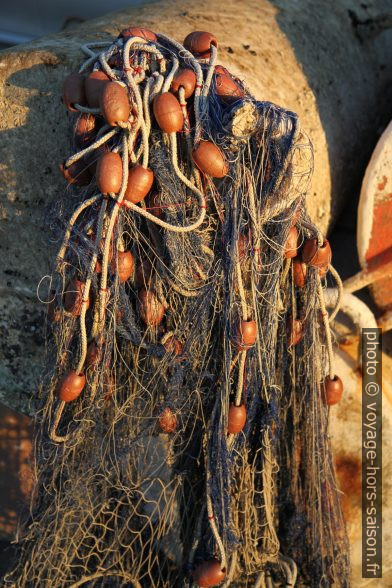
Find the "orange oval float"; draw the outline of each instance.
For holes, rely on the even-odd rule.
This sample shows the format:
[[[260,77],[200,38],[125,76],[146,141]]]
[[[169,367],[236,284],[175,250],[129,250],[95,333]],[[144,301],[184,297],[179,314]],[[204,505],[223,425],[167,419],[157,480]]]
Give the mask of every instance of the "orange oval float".
[[[237,406],[233,404],[229,407],[228,420],[228,428],[227,430],[229,434],[236,434],[242,431],[245,425],[247,416],[247,411],[245,405],[241,405]]]
[[[289,346],[295,345],[299,343],[303,336],[303,328],[302,321],[298,319],[294,319],[290,318],[287,323],[287,334]]]
[[[76,399],[81,393],[86,383],[86,379],[84,374],[79,374],[75,371],[70,371],[63,379],[60,384],[58,390],[57,394],[59,399],[64,402],[70,402]]]
[[[193,150],[192,155],[195,164],[202,172],[215,178],[223,178],[228,172],[228,165],[222,152],[215,144],[209,141],[201,141],[197,147]]]
[[[63,84],[62,93],[62,98],[63,102],[68,110],[72,112],[76,112],[78,110],[73,106],[76,104],[83,106],[87,105],[86,104],[85,86],[84,85],[85,79],[83,75],[75,72],[68,75]]]
[[[177,426],[177,420],[176,416],[172,410],[167,406],[163,411],[159,417],[159,424],[161,429],[166,433],[172,433],[176,430]]]
[[[112,194],[116,194],[120,191],[122,183],[122,175],[123,169],[121,156],[117,153],[111,152],[107,152],[102,155],[98,161],[96,171],[96,179],[98,188],[103,195]]]
[[[343,393],[343,384],[341,379],[337,375],[332,379],[328,376],[326,377],[324,382],[325,390],[325,403],[330,406],[337,404],[341,400]]]
[[[203,562],[198,565],[193,573],[193,578],[196,584],[201,588],[208,588],[216,586],[221,583],[224,579],[226,575],[226,570],[221,568],[221,565],[219,561],[215,559],[211,559]]]
[[[184,120],[183,113],[179,102],[173,94],[169,92],[166,92],[155,97],[153,104],[153,109],[155,118],[159,126],[164,132],[169,133],[178,132],[183,128]]]
[[[179,69],[174,76],[171,86],[172,91],[178,93],[180,88],[183,87],[185,92],[185,99],[190,98],[194,92],[196,84],[196,74],[192,69],[188,68]]]
[[[64,294],[64,307],[66,311],[70,313],[75,317],[79,316],[81,313],[83,301],[83,296],[85,285],[85,283],[77,279],[70,282]],[[90,304],[89,298],[86,303],[86,309],[88,309]]]
[[[101,111],[107,123],[111,126],[117,126],[119,122],[125,122],[128,120],[130,113],[130,105],[127,90],[122,86],[116,82],[107,82],[100,95],[100,105]]]
[[[143,288],[139,293],[139,297],[140,315],[144,323],[149,326],[158,326],[162,322],[164,315],[165,311],[164,307],[157,297],[155,293],[151,290],[147,290]]]
[[[319,246],[317,238],[313,238],[311,239],[307,239],[304,244],[301,257],[302,257],[303,262],[310,266],[318,268],[322,270],[328,267],[331,262],[332,256],[331,248],[328,240],[326,238],[321,246]]]
[[[120,36],[126,39],[133,37],[140,37],[149,41],[157,42],[157,38],[156,34],[152,31],[145,28],[131,27],[121,31]]]
[[[149,168],[145,168],[140,164],[130,168],[129,171],[127,187],[125,192],[124,199],[136,204],[143,200],[146,197],[152,186],[154,181],[154,172]]]
[[[237,82],[233,79],[231,75],[227,72],[224,74],[217,72],[215,67],[215,88],[216,92],[221,99],[225,102],[231,102],[243,98],[244,92]]]
[[[105,86],[111,79],[102,71],[94,71],[85,79],[85,90],[87,102],[90,108],[100,108],[100,98],[103,90]]]
[[[247,349],[254,345],[257,339],[257,325],[256,321],[252,320],[247,321],[243,320],[239,323],[237,335],[236,342],[239,348],[243,350]]]
[[[119,278],[119,281],[123,283],[130,279],[133,274],[135,263],[133,254],[129,251],[118,251],[117,256],[117,266],[115,260],[112,261],[113,270],[116,271]]]
[[[218,45],[216,37],[212,34],[208,32],[204,31],[194,31],[186,36],[184,40],[183,44],[185,48],[196,56],[200,58],[209,58],[211,54],[211,45],[217,47]]]

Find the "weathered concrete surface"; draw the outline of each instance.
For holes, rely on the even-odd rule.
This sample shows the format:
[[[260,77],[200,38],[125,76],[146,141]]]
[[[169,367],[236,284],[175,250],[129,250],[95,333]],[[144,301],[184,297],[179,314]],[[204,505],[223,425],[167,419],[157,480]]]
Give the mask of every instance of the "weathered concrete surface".
[[[1,282],[0,397],[9,406],[27,410],[26,399],[34,393],[43,355],[42,341],[44,309],[34,298],[16,297],[15,287],[27,288],[33,295],[38,281],[47,271],[52,252],[47,241],[45,206],[55,199],[67,197],[64,182],[58,171],[58,164],[65,158],[68,148],[68,125],[66,112],[60,102],[60,91],[63,78],[81,62],[82,56],[79,46],[82,42],[110,38],[129,24],[142,25],[166,33],[180,40],[191,30],[213,30],[220,43],[219,61],[243,77],[258,98],[275,102],[297,111],[314,144],[315,172],[308,203],[312,215],[324,231],[347,197],[358,184],[379,126],[388,79],[386,64],[390,63],[392,54],[390,31],[386,30],[376,35],[369,25],[360,22],[377,17],[377,2],[367,2],[366,10],[352,0],[340,0],[332,5],[323,1],[257,0],[204,0],[194,3],[183,0],[163,0],[158,2],[88,22],[75,29],[0,53],[0,278]]]

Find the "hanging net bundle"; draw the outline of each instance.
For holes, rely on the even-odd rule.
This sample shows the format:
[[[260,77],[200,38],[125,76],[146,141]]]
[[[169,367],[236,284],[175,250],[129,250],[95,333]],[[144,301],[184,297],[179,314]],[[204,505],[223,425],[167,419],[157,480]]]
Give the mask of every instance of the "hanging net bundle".
[[[217,63],[217,41],[211,34],[199,31],[189,34],[182,45],[164,35],[130,27],[111,42],[91,43],[82,47],[87,61],[64,81],[63,99],[72,123],[72,154],[61,167],[69,186],[49,217],[59,246],[48,301],[48,362],[42,381],[36,431],[35,469],[36,481],[29,514],[17,534],[17,561],[4,580],[5,586],[26,587],[129,586],[133,588],[211,586],[349,586],[348,546],[328,438],[328,408],[340,399],[343,385],[334,370],[330,322],[338,310],[327,313],[322,290],[328,273],[340,288],[340,280],[331,264],[330,246],[306,213],[305,198],[312,169],[312,148],[294,113],[252,97],[240,80]]]

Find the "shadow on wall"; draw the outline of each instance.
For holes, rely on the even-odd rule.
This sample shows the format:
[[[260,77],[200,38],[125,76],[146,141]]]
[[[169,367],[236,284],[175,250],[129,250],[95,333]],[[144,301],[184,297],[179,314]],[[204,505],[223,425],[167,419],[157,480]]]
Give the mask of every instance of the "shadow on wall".
[[[328,3],[318,2],[318,9],[314,10],[314,2],[290,3],[290,11],[286,11],[287,0],[270,0],[279,10],[276,17],[280,27],[290,41],[316,98],[319,115],[326,135],[332,172],[332,204],[342,202],[342,209],[331,216],[338,219],[329,237],[334,254],[333,263],[342,278],[346,279],[360,270],[356,242],[357,209],[362,180],[368,163],[378,139],[392,117],[392,87],[388,62],[392,52],[392,0],[384,1],[383,14],[379,14],[380,4],[372,0],[360,4],[348,0],[334,4],[334,10],[330,12]],[[372,309],[376,316],[381,314],[366,288],[355,294]],[[339,57],[344,53],[344,63],[353,63],[352,67],[342,85],[342,76],[339,72],[340,62]],[[373,50],[365,67],[355,67],[360,59],[363,66],[364,47]],[[392,331],[385,339],[385,351],[391,355]],[[336,59],[331,70],[330,45],[336,48]],[[354,131],[351,135],[340,131],[351,127]],[[337,116],[341,121],[341,125],[336,125]],[[363,78],[367,70],[369,78]]]
[[[338,172],[331,178],[333,195],[341,194],[343,198],[332,198],[333,203],[342,202],[356,209],[362,178],[368,161],[379,136],[391,117],[392,88],[388,80],[388,60],[392,53],[392,1],[388,0],[381,6],[384,14],[390,7],[389,15],[380,15],[381,5],[375,0],[360,4],[352,0],[347,0],[335,4],[332,11],[328,2],[317,0],[317,9],[315,1],[292,2],[288,5],[287,0],[270,0],[279,11],[276,17],[281,29],[290,41],[316,98],[319,113],[327,140],[332,171]],[[344,78],[340,72],[341,64],[352,63],[352,68],[344,73]],[[335,60],[331,62],[331,45],[335,52]],[[351,127],[354,133],[341,132]],[[337,116],[342,125],[336,125]],[[372,50],[364,52],[364,46]],[[352,224],[357,220],[355,212]],[[363,64],[365,52],[367,63]],[[351,141],[354,136],[356,140],[355,144]],[[356,258],[356,253],[351,251],[352,255]],[[355,67],[360,62],[362,67]]]

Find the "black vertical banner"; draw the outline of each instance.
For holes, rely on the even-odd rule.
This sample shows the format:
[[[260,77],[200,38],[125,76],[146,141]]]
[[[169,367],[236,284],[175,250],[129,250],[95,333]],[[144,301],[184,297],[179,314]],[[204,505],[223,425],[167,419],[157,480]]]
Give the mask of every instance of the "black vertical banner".
[[[362,332],[362,578],[382,578],[382,573],[382,329],[374,328],[364,328]]]

